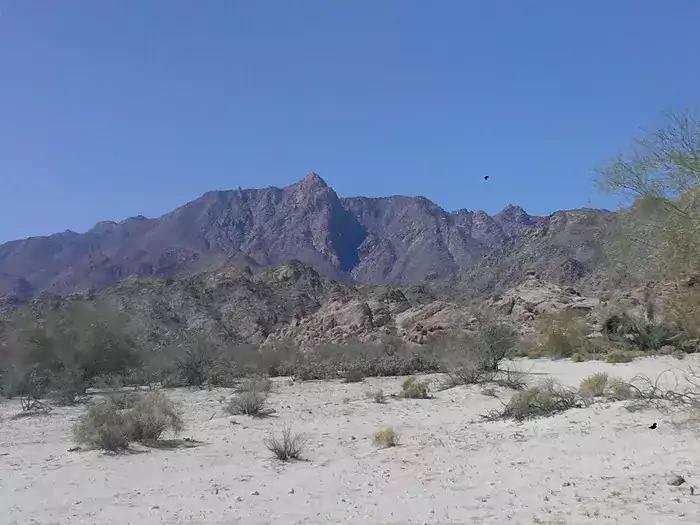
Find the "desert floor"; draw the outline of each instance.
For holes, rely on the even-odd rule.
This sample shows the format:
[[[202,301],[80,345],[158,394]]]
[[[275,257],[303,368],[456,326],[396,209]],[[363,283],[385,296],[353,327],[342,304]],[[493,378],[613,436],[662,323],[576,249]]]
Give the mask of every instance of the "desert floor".
[[[400,391],[401,378],[370,378],[361,383],[276,381],[269,401],[277,414],[265,419],[226,415],[220,399],[231,394],[229,390],[170,390],[166,393],[183,406],[187,427],[181,436],[203,442],[193,448],[135,448],[127,454],[113,455],[97,451],[67,451],[73,447],[71,428],[86,406],[58,407],[46,416],[10,419],[21,410],[17,400],[0,402],[0,524],[18,524],[371,523],[700,523],[700,436],[683,423],[683,414],[662,414],[652,408],[630,413],[623,402],[599,404],[524,423],[482,421],[479,416],[501,402],[481,393],[481,386],[459,387],[434,393],[434,399],[416,400],[389,397],[387,404],[375,404],[365,393],[381,388],[389,395]],[[664,370],[700,366],[700,355],[679,361],[669,357],[647,358],[624,364],[537,360],[517,361],[535,383],[548,375],[575,387],[582,377],[600,371],[627,378],[641,373],[653,376]],[[309,437],[304,461],[281,463],[271,457],[262,440],[286,423]],[[400,434],[400,447],[378,450],[372,443],[371,434],[382,426],[393,426]],[[670,475],[681,474],[688,482],[677,487],[667,483]],[[504,402],[512,392],[498,388]],[[656,431],[647,427],[657,421]]]

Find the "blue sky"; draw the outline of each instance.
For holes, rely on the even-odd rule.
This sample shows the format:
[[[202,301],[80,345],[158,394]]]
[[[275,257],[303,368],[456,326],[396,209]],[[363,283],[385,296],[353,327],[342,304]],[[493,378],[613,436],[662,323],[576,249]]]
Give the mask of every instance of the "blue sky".
[[[626,145],[642,127],[655,125],[664,109],[700,106],[700,2],[692,0],[558,2],[554,1],[245,1],[0,1],[0,241],[70,229],[83,232],[100,219],[120,219],[139,214],[157,216],[209,190],[289,184],[314,169],[342,196],[424,195],[449,210],[464,208],[495,212],[508,203],[518,203],[531,213],[546,214],[560,208],[587,206],[615,207],[619,199],[601,195],[592,187],[593,169]]]

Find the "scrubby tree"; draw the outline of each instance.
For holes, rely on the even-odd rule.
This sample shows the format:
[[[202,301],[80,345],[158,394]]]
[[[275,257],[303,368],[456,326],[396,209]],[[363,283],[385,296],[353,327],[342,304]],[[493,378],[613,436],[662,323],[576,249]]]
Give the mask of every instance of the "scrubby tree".
[[[700,123],[696,115],[690,111],[667,114],[665,125],[641,138],[637,139],[627,153],[619,155],[599,171],[599,185],[606,191],[624,196],[635,201],[629,218],[636,228],[636,241],[653,251],[663,273],[675,276],[700,271]]]

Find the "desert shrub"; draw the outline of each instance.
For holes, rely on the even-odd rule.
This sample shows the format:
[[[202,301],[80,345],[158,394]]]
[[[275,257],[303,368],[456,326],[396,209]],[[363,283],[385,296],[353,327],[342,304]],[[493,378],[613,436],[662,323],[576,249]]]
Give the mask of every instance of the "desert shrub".
[[[108,400],[101,400],[91,404],[86,413],[73,428],[74,439],[79,444],[111,451],[115,451],[128,448],[130,440],[131,431],[129,421],[122,415],[114,404]]]
[[[379,447],[386,448],[397,446],[399,442],[399,437],[395,430],[391,427],[387,427],[376,431],[373,435],[373,441],[374,445]]]
[[[29,307],[16,310],[6,322],[8,337],[2,353],[3,369],[11,374],[3,380],[3,389],[7,388],[9,379],[12,384],[13,395],[35,395],[25,391],[35,388],[29,385],[30,379],[42,378],[42,397],[49,389],[54,398],[61,402],[71,403],[94,377],[102,374],[119,373],[130,367],[138,367],[140,363],[136,344],[125,316],[108,304],[101,302],[93,303],[77,300],[64,307],[39,314]]]
[[[635,392],[630,384],[624,381],[620,378],[609,378],[606,391],[608,398],[613,401],[619,401],[632,399],[635,395]]]
[[[169,430],[177,433],[181,431],[184,425],[181,413],[174,403],[164,393],[156,391],[149,393],[134,403],[131,409],[127,411],[125,415],[130,431],[130,438],[135,441],[154,441],[160,438],[163,433]]]
[[[567,310],[559,313],[542,316],[537,323],[537,336],[535,345],[528,354],[531,357],[547,356],[556,358],[569,357],[576,353],[586,349],[589,343],[586,337],[590,331],[584,318],[576,312]]]
[[[123,410],[131,409],[135,404],[143,399],[143,394],[136,392],[132,392],[115,391],[101,394],[101,396],[111,401],[118,409]]]
[[[61,405],[72,405],[76,403],[79,397],[85,394],[87,384],[81,371],[74,368],[72,369],[64,369],[51,375],[49,379],[48,390],[50,397],[57,403]]]
[[[264,417],[269,415],[272,411],[267,406],[267,393],[254,387],[249,390],[241,391],[235,394],[231,399],[226,408],[226,412],[232,415],[247,415],[255,417]]]
[[[201,386],[209,381],[217,357],[216,352],[212,345],[206,339],[197,339],[190,342],[187,348],[184,349],[181,357],[176,362],[177,370],[185,385],[192,386]]]
[[[579,406],[577,393],[550,380],[540,385],[530,387],[514,394],[506,405],[501,409],[490,412],[484,417],[489,420],[506,419],[514,419],[519,421],[541,417],[546,417]]]
[[[602,396],[605,393],[608,382],[608,374],[604,373],[595,373],[582,379],[580,383],[579,390],[582,396],[590,398]]]
[[[631,362],[634,358],[638,356],[639,354],[633,352],[620,349],[614,349],[609,352],[606,357],[606,361],[609,363],[624,363]]]
[[[697,276],[686,281],[686,286],[669,298],[665,305],[669,313],[669,317],[682,334],[683,339],[700,339],[700,289],[698,289],[698,281]]]
[[[368,397],[372,398],[373,399],[375,403],[382,404],[386,403],[386,396],[383,390],[381,389],[376,390],[376,391],[368,393]]]
[[[654,322],[649,322],[639,317],[626,314],[616,314],[608,317],[603,323],[603,332],[610,340],[644,352],[656,352],[666,345],[683,338],[683,329],[666,323]]]
[[[307,435],[300,433],[294,433],[289,426],[285,426],[282,430],[279,436],[272,434],[264,440],[265,447],[274,454],[276,458],[282,461],[286,461],[294,459],[300,459],[303,451],[308,441]]]
[[[364,375],[362,371],[359,367],[352,367],[347,369],[344,373],[344,382],[349,383],[362,382],[364,379]]]
[[[429,389],[428,382],[421,382],[412,377],[408,377],[402,384],[402,397],[406,398],[425,399],[429,397]]]
[[[516,368],[506,368],[498,370],[492,380],[497,385],[515,390],[524,390],[527,386],[526,373]]]

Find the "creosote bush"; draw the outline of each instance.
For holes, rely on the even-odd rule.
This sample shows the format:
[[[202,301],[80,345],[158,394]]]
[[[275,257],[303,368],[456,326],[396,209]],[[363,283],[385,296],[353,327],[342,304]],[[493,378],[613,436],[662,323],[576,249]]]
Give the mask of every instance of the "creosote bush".
[[[139,398],[130,409],[122,410],[108,397],[95,400],[90,405],[86,413],[73,428],[74,438],[78,444],[110,451],[115,451],[127,449],[131,441],[141,441],[146,442],[158,440],[165,431],[180,432],[183,428],[183,422],[180,412],[172,401],[164,394],[160,392],[152,392]]]
[[[300,433],[294,433],[289,426],[285,426],[282,430],[279,436],[272,434],[263,441],[265,445],[275,456],[279,460],[284,461],[301,459],[301,455],[308,441],[307,435]]]
[[[110,451],[116,451],[128,448],[130,440],[131,430],[127,419],[110,400],[99,400],[90,405],[87,412],[73,428],[74,438],[78,444]]]
[[[579,390],[582,396],[590,398],[603,396],[606,391],[606,387],[608,383],[608,373],[595,373],[582,379],[580,383]]]
[[[373,435],[373,441],[374,445],[383,448],[387,448],[397,446],[399,442],[399,437],[395,430],[391,427],[387,427],[376,431]]]
[[[135,402],[130,410],[125,414],[130,433],[130,438],[135,441],[154,441],[159,439],[165,431],[171,431],[177,434],[183,429],[183,422],[181,413],[174,403],[163,393],[157,391],[147,394]]]
[[[428,382],[421,382],[412,377],[408,377],[402,384],[402,397],[406,398],[421,399],[427,399],[429,396],[429,389]]]

